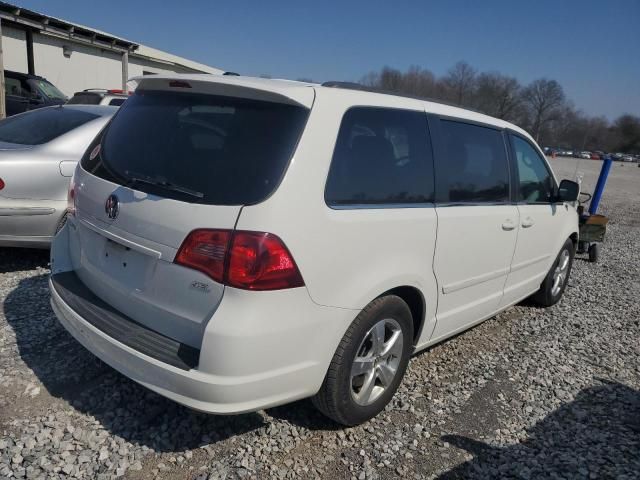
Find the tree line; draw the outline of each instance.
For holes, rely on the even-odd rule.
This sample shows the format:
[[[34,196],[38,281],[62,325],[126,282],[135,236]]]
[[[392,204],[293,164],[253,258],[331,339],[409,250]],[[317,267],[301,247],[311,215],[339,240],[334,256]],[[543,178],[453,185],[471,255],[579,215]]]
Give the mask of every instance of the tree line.
[[[389,91],[441,100],[478,111],[513,123],[525,129],[542,145],[570,149],[640,154],[640,117],[628,114],[621,115],[612,122],[603,116],[590,116],[577,109],[567,97],[561,85],[553,79],[541,78],[533,81],[527,85],[522,85],[516,78],[497,72],[480,72],[467,63],[461,61],[454,65],[444,76],[438,77],[428,70],[414,65],[404,72],[388,67],[365,75],[359,82],[364,85]]]

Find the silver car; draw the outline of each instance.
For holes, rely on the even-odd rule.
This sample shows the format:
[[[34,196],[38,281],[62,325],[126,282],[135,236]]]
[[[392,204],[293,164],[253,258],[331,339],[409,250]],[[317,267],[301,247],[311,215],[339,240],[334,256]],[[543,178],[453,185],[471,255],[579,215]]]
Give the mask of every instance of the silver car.
[[[65,219],[69,184],[77,163],[91,142],[117,110],[116,106],[64,105],[31,111],[0,121],[0,246],[18,247],[48,248],[52,238]]]

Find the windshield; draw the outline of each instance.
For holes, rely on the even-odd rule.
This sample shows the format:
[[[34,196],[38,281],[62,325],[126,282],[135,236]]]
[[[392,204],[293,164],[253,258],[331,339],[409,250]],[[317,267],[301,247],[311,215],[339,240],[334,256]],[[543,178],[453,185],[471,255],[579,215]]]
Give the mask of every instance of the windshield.
[[[66,101],[67,97],[56,87],[52,84],[45,80],[35,79],[30,79],[29,82],[36,90],[43,94],[46,98],[54,100],[61,100]]]
[[[46,143],[98,117],[98,115],[79,110],[69,109],[58,107],[49,107],[35,110],[11,117],[0,121],[0,141],[26,145],[38,145]]]
[[[102,139],[98,139],[87,151],[82,163],[84,169],[98,176],[145,192],[188,202],[223,205],[237,205],[258,203],[271,194],[280,182],[304,127],[309,112],[305,108],[277,103],[210,95],[152,91],[138,91],[126,101],[108,127]]]

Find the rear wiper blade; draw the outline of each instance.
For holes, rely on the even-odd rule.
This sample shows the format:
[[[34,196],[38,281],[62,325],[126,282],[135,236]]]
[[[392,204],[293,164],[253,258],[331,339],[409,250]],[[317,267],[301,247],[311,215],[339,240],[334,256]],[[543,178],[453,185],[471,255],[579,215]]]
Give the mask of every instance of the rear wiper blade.
[[[145,184],[162,188],[166,190],[181,193],[196,198],[200,199],[204,198],[204,193],[179,185],[169,182],[165,179],[160,177],[156,178],[130,171],[125,171],[127,178],[127,186],[131,186],[135,184]]]

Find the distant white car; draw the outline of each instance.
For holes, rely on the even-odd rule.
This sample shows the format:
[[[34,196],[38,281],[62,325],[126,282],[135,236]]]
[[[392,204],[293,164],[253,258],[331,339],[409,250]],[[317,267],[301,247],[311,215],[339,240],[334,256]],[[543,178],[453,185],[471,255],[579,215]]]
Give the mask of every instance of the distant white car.
[[[129,94],[120,89],[87,89],[75,93],[67,102],[67,104],[99,105],[120,106],[126,101],[129,96]]]
[[[385,407],[400,384],[411,355],[475,325],[529,296],[542,307],[558,303],[567,284],[578,234],[577,183],[568,180],[558,183],[540,148],[525,131],[505,121],[439,103],[369,91],[344,83],[317,84],[216,75],[143,76],[136,90],[85,153],[70,188],[69,219],[54,241],[51,258],[52,305],[62,325],[95,355],[134,380],[171,399],[201,411],[229,414],[257,410],[311,396],[322,413],[343,424],[354,425],[373,417]]]
[[[583,159],[591,159],[591,153],[586,151],[580,153],[579,157]]]
[[[53,107],[46,107],[19,114],[0,121],[0,246],[48,248],[55,233],[65,220],[69,182],[77,164],[88,146],[116,111],[116,107],[85,105],[62,105]]]

